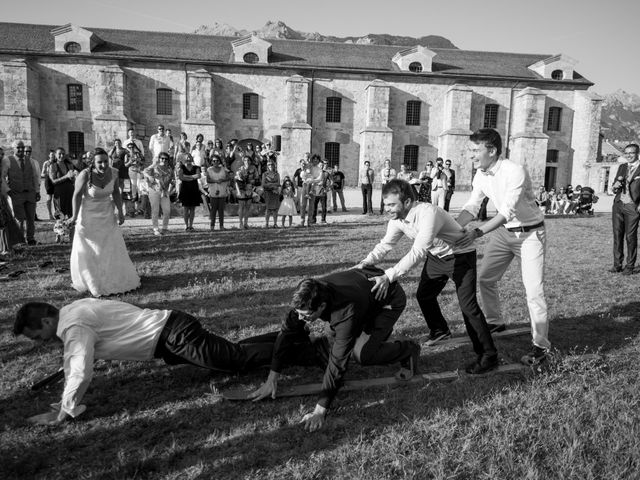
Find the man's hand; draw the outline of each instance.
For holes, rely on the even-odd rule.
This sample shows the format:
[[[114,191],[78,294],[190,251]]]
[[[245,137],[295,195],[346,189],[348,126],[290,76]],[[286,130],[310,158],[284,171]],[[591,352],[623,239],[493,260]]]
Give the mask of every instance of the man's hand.
[[[473,230],[468,230],[470,231],[465,231],[464,236],[457,240],[455,244],[455,247],[464,248],[469,246],[473,244],[477,237],[477,233]]]
[[[119,211],[118,214],[118,224],[121,225],[125,222],[125,216],[123,212],[121,211]]]
[[[319,405],[316,405],[314,412],[305,415],[300,422],[304,424],[304,428],[309,432],[312,432],[321,428],[324,424],[326,417],[326,408]]]
[[[279,378],[279,373],[272,371],[270,371],[267,379],[260,388],[250,394],[249,398],[253,399],[254,402],[264,399],[270,396],[273,400],[276,398],[278,378]]]
[[[381,301],[385,298],[388,292],[390,281],[386,274],[370,278],[369,280],[375,283],[371,291],[375,293],[375,300]]]
[[[366,266],[368,266],[369,265],[363,262],[365,261],[362,261],[352,267],[350,268],[353,269],[362,269]]]

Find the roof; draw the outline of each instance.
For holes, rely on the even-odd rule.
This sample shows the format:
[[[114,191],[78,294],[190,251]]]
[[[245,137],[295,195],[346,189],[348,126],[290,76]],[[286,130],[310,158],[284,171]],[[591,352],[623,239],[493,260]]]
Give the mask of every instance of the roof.
[[[124,30],[83,27],[97,35],[104,42],[93,50],[92,55],[109,58],[122,59],[174,60],[201,63],[232,63],[232,44],[238,37],[213,36],[182,33]],[[269,62],[270,66],[360,70],[417,75],[409,72],[400,72],[392,61],[393,56],[400,51],[406,50],[407,46],[368,45],[297,40],[267,39],[272,46]],[[475,51],[454,49],[430,48],[436,55],[433,59],[432,72],[425,75],[449,75],[515,78],[525,80],[541,80],[541,76],[527,67],[552,55],[545,54],[527,54]],[[55,52],[54,37],[50,31],[61,26],[0,22],[0,53],[27,55],[72,55]],[[572,82],[586,85],[593,84],[576,73]]]

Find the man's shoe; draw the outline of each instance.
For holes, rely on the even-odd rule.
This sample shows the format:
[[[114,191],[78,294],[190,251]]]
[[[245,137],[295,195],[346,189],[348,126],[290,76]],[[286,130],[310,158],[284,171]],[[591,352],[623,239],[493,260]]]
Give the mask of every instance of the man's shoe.
[[[448,329],[447,331],[433,332],[431,332],[426,342],[425,342],[427,346],[431,346],[436,344],[444,340],[451,338],[451,333]]]
[[[621,271],[622,275],[633,275],[634,273],[634,268],[632,267],[626,267]]]
[[[609,273],[618,273],[622,272],[622,268],[620,267],[613,267],[608,270]]]
[[[481,355],[476,361],[469,364],[465,367],[465,371],[469,374],[478,375],[483,374],[495,369],[499,366],[498,355],[488,356]]]
[[[506,330],[506,325],[504,324],[488,324],[489,330],[491,334],[501,332]]]
[[[32,240],[28,240],[27,243],[28,246],[34,246],[39,245],[39,242],[34,239],[30,239]]]
[[[420,345],[413,341],[408,341],[408,347],[410,351],[410,356],[406,359],[401,362],[401,369],[397,372],[396,377],[401,380],[409,380],[415,375],[419,373],[419,367],[418,367],[420,355]]]
[[[547,350],[534,345],[533,345],[529,353],[521,357],[521,362],[525,365],[532,366],[537,365],[545,361],[548,354]]]

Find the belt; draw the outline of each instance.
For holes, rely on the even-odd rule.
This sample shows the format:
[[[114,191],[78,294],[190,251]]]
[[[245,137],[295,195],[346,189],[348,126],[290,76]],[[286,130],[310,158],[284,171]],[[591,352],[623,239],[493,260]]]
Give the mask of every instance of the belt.
[[[506,228],[507,231],[512,232],[527,232],[544,226],[544,221],[543,221],[533,225]]]

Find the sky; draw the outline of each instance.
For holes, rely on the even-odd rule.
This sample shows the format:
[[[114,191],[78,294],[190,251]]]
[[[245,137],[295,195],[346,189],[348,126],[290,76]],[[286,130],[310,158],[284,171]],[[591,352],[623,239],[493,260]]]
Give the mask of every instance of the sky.
[[[390,1],[368,0],[323,0],[319,1],[265,0],[184,0],[180,1],[152,0],[23,0],[6,2],[0,10],[0,21],[57,25],[72,23],[88,27],[191,32],[203,24],[226,23],[240,29],[258,29],[269,20],[281,20],[295,30],[339,36],[363,36],[369,33],[385,33],[411,36],[442,35],[461,49],[543,54],[565,54],[577,60],[576,71],[595,84],[592,90],[602,95],[621,89],[640,95],[640,0],[634,0],[396,0]]]

